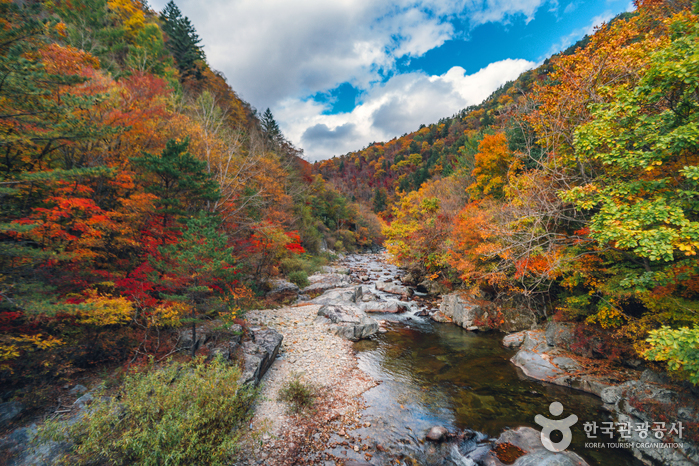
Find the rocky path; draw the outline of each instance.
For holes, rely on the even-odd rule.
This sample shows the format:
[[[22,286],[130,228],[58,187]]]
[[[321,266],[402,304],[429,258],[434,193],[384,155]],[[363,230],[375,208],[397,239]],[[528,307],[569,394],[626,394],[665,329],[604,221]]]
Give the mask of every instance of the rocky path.
[[[274,310],[251,311],[247,317],[251,325],[264,325],[279,331],[284,337],[280,355],[262,379],[262,391],[251,426],[251,438],[255,444],[247,453],[243,464],[285,465],[298,464],[336,464],[335,460],[323,452],[334,436],[337,441],[344,426],[356,423],[361,404],[358,396],[375,385],[374,381],[357,368],[357,362],[351,347],[351,342],[330,332],[327,324],[317,318],[321,304],[303,304]],[[278,400],[279,389],[298,375],[303,380],[311,383],[319,389],[319,398],[314,408],[307,413],[299,415],[289,413],[287,404]]]

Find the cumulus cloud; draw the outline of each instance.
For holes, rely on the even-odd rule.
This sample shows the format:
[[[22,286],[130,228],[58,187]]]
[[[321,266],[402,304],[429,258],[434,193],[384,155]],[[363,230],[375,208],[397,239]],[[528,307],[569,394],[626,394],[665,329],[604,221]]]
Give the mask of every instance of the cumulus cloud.
[[[176,0],[180,9],[191,18],[203,40],[207,56],[213,67],[223,72],[240,95],[258,108],[272,107],[289,96],[306,96],[331,89],[343,82],[350,82],[361,89],[368,89],[394,68],[396,60],[402,57],[419,56],[457,35],[451,21],[457,18],[465,19],[473,26],[490,21],[502,21],[510,15],[521,14],[531,18],[540,5],[551,0],[307,0],[294,2],[286,0],[211,0],[203,4],[195,0]],[[154,8],[162,8],[167,0],[150,1]]]
[[[457,22],[474,26],[493,21],[506,21],[513,15],[523,15],[530,20],[542,4],[557,5],[556,0],[257,0],[210,0],[205,3],[194,0],[175,0],[185,16],[189,16],[203,41],[208,61],[214,68],[223,72],[239,95],[260,110],[270,107],[287,137],[314,159],[357,148],[360,144],[389,137],[415,129],[416,123],[429,123],[481,100],[506,80],[512,79],[530,63],[521,60],[501,62],[469,76],[458,66],[441,76],[428,76],[423,73],[397,74],[396,60],[420,56],[460,34],[453,25]],[[309,99],[311,95],[327,92],[346,82],[360,90],[363,103],[349,114],[326,115],[328,108]],[[152,8],[162,9],[167,0],[151,0]],[[496,69],[505,74],[489,72]]]
[[[366,92],[361,103],[352,112],[332,115],[324,115],[325,106],[317,102],[294,99],[287,99],[275,110],[284,132],[292,141],[305,149],[306,157],[312,161],[319,160],[358,149],[374,141],[382,141],[404,133],[416,130],[421,123],[429,124],[443,117],[451,115],[470,105],[479,103],[500,86],[536,65],[530,61],[509,59],[493,63],[477,72],[467,76],[464,69],[458,66],[439,76],[431,76],[418,72],[398,75]]]

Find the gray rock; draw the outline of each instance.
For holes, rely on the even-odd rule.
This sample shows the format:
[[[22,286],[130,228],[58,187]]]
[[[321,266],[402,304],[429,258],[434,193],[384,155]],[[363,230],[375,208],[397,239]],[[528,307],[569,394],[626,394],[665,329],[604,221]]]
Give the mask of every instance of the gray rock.
[[[383,291],[387,293],[399,295],[407,297],[411,295],[412,291],[411,289],[401,285],[398,285],[388,281],[377,281],[375,285],[377,290]]]
[[[516,333],[510,334],[504,337],[502,343],[504,347],[511,348],[517,348],[521,346],[524,340],[526,331],[521,331]]]
[[[0,403],[0,428],[4,428],[24,410],[24,404],[14,401],[9,401],[11,402]]]
[[[82,385],[78,384],[73,387],[73,388],[69,390],[69,394],[72,395],[78,395],[84,393],[88,391],[87,387],[86,387]]]
[[[364,461],[358,460],[348,460],[344,462],[344,466],[372,466],[372,464]],[[331,464],[335,464],[334,462]]]
[[[435,321],[442,322],[451,322],[464,328],[467,328],[476,325],[475,321],[487,317],[486,311],[480,304],[470,301],[465,295],[458,293],[453,293],[448,295],[443,295],[439,311],[432,316]]]
[[[362,286],[354,286],[343,288],[333,289],[326,292],[310,301],[311,303],[316,304],[331,305],[329,304],[347,305],[351,305],[357,302],[362,296]]]
[[[426,439],[431,441],[438,442],[443,440],[447,435],[448,431],[445,427],[441,426],[433,426],[427,434]]]
[[[395,301],[381,302],[371,301],[360,304],[360,309],[365,312],[372,313],[400,313],[404,312],[408,310],[408,308],[405,304]]]
[[[0,453],[6,466],[47,466],[60,464],[64,457],[70,450],[71,444],[65,441],[41,440],[34,442],[37,432],[37,426],[33,426],[17,429],[1,440],[0,441]]]
[[[243,367],[242,380],[246,383],[258,384],[273,362],[277,355],[284,336],[272,329],[251,329],[252,340],[243,342],[242,346],[243,358]]]
[[[370,337],[379,331],[379,323],[375,320],[367,316],[360,308],[350,305],[324,305],[319,309],[318,314],[319,318],[323,318],[330,322],[330,330],[342,337],[354,341]]]
[[[80,397],[74,402],[74,406],[75,406],[81,409],[84,409],[94,401],[94,397],[92,393],[86,393]]]
[[[331,273],[324,273],[322,274],[315,274],[308,277],[310,284],[301,291],[305,294],[316,295],[331,289],[350,286],[351,280],[347,274]]]
[[[273,279],[268,282],[269,289],[265,296],[270,299],[277,301],[286,301],[296,299],[299,293],[299,287],[295,284],[283,279]]]
[[[418,291],[421,291],[433,296],[439,296],[447,293],[450,291],[447,287],[436,281],[428,279],[423,279],[418,285]]]
[[[322,266],[321,269],[322,273],[327,274],[334,274],[349,275],[350,271],[347,267],[335,266]],[[309,279],[310,281],[310,276]]]
[[[567,350],[569,350],[574,341],[573,326],[568,323],[564,323],[551,321],[547,324],[545,332],[547,344],[553,346]]]
[[[640,381],[645,383],[660,384],[664,384],[668,383],[667,377],[654,371],[650,369],[646,369],[641,373]]]
[[[677,466],[694,466],[699,464],[699,453],[696,447],[685,439],[678,442],[679,444],[683,445],[683,449],[661,447],[664,442],[650,434],[645,438],[640,438],[640,432],[636,430],[636,426],[649,421],[642,421],[635,417],[624,414],[619,414],[618,418],[618,422],[629,423],[631,427],[629,434],[631,438],[622,441],[633,443],[632,451],[636,457],[646,464],[657,464]]]
[[[540,432],[530,427],[519,427],[519,428],[505,431],[495,442],[494,446],[504,443],[508,443],[516,446],[527,453],[518,459],[512,464],[518,466],[588,466],[588,464],[578,455],[570,451],[565,451],[557,453],[551,452],[545,449],[541,442]],[[482,464],[490,466],[502,466],[503,464],[492,451],[484,459]]]

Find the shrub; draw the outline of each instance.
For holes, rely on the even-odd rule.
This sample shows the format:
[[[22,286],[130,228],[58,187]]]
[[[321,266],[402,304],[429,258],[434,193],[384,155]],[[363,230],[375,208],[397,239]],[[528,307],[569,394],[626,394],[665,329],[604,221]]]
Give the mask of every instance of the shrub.
[[[304,288],[310,284],[308,277],[306,272],[302,270],[291,272],[288,274],[288,278],[291,282],[295,284],[301,288]]]
[[[318,395],[318,391],[315,386],[302,380],[299,374],[294,374],[291,380],[285,383],[279,391],[279,400],[289,404],[290,411],[297,414],[313,406],[314,402]]]
[[[172,363],[162,368],[150,367],[147,371],[127,376],[118,397],[99,397],[83,417],[66,432],[76,443],[75,454],[78,458],[71,458],[71,463],[124,465],[128,464],[153,465],[227,464],[237,449],[237,444],[241,434],[237,427],[244,426],[249,418],[249,408],[256,394],[254,388],[240,385],[240,369],[225,363],[219,356],[207,365],[201,357],[188,364]]]

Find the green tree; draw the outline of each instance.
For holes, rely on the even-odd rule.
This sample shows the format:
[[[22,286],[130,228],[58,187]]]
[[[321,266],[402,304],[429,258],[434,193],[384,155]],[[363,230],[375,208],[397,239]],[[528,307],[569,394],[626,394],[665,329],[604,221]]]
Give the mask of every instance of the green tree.
[[[386,208],[387,194],[385,188],[380,188],[376,187],[374,191],[373,204],[373,211],[376,213],[383,212]]]
[[[197,306],[214,293],[214,287],[225,289],[227,285],[235,281],[236,267],[233,254],[234,248],[228,246],[228,237],[220,231],[220,220],[212,215],[201,212],[196,216],[185,220],[182,234],[176,243],[160,246],[158,258],[151,256],[150,260],[152,265],[161,275],[160,282],[168,288],[171,294],[164,295],[166,299],[184,302],[190,307],[189,320],[191,324],[193,345],[191,351],[192,358],[196,352],[196,340]]]
[[[197,159],[187,151],[189,139],[180,142],[169,140],[160,155],[146,153],[141,157],[131,159],[135,168],[144,172],[146,186],[145,190],[159,197],[157,203],[158,211],[164,218],[164,225],[171,218],[175,218],[193,214],[219,198],[218,186],[206,171],[206,163]]]
[[[166,45],[173,55],[180,71],[182,81],[188,77],[203,78],[197,62],[204,60],[204,54],[200,44],[201,40],[196,32],[196,30],[187,17],[183,15],[175,3],[171,0],[167,4],[161,14],[160,17],[163,22],[163,30],[166,34],[168,38]]]
[[[273,143],[279,143],[281,136],[281,131],[279,127],[272,114],[271,110],[268,107],[261,117],[260,120],[263,132],[268,140]]]

